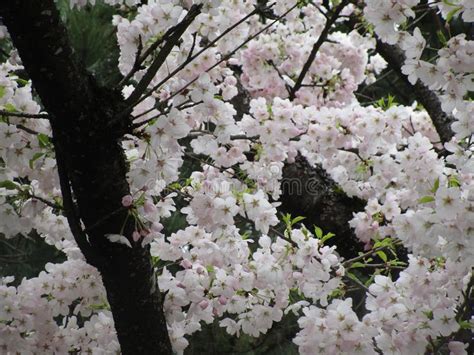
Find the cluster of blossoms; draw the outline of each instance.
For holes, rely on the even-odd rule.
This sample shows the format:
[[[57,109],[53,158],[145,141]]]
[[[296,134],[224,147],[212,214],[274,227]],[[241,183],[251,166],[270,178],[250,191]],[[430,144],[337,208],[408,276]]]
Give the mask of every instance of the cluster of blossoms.
[[[288,312],[303,313],[298,322],[301,330],[294,340],[301,353],[396,353],[424,353],[431,338],[448,337],[460,329],[456,313],[472,270],[465,260],[473,260],[474,160],[466,140],[474,131],[472,119],[473,103],[464,100],[472,88],[473,42],[460,35],[449,39],[434,65],[420,58],[427,43],[418,27],[411,34],[400,30],[407,19],[415,16],[416,1],[366,1],[365,16],[382,40],[400,45],[408,58],[403,69],[413,84],[417,80],[442,93],[443,109],[456,118],[453,129],[457,137],[443,146],[427,113],[415,106],[361,106],[353,93],[362,82],[370,83],[386,64],[372,52],[376,41],[368,34],[333,32],[322,45],[293,101],[289,92],[327,20],[319,1],[297,7],[293,1],[277,1],[274,16],[287,15],[226,60],[222,59],[265,25],[255,16],[249,18],[209,48],[205,46],[252,11],[258,1],[205,1],[203,9],[149,84],[150,94],[135,105],[132,115],[139,129],[121,141],[130,166],[128,177],[132,194],[123,197],[122,204],[137,223],[131,241],[120,235],[108,235],[109,241],[136,248],[148,244],[159,269],[158,284],[165,294],[164,307],[174,350],[181,353],[189,343],[187,337],[215,320],[231,335],[247,334],[256,337],[265,333]],[[100,277],[95,269],[85,264],[60,211],[60,196],[48,120],[9,117],[0,121],[0,229],[7,238],[34,229],[49,243],[68,255],[66,263],[46,266],[48,271],[13,288],[8,278],[0,284],[0,350],[37,353],[98,350],[111,354],[119,349]],[[346,271],[338,252],[303,227],[278,231],[279,218],[277,212],[284,163],[292,163],[299,153],[312,165],[321,164],[345,193],[368,201],[364,211],[356,214],[350,224],[368,249],[381,238],[398,238],[412,255],[397,280],[378,274],[367,290],[366,314],[360,320],[350,298],[339,299]],[[125,76],[133,69],[139,47],[143,53],[186,15],[193,1],[149,1],[126,16],[114,17],[120,50],[119,69]],[[0,109],[37,114],[41,108],[32,98],[31,87],[12,73],[19,68],[14,57],[0,67]],[[162,223],[175,212],[185,214],[186,226],[172,235],[164,235]],[[469,0],[439,6],[444,16],[455,5],[465,21],[473,20]],[[177,184],[185,158],[198,163],[185,184]],[[239,90],[245,90],[250,98],[246,110],[233,101]],[[142,79],[152,61],[149,57],[132,77],[137,82]],[[463,354],[465,345],[454,341],[448,344],[453,354]],[[138,1],[110,1],[108,5],[138,5]],[[125,98],[132,96],[135,88],[127,85],[122,91]],[[71,6],[84,6],[88,1],[71,1]],[[355,9],[349,5],[342,13],[347,17]],[[177,212],[178,200],[185,205]],[[198,52],[205,51],[187,63]],[[450,154],[437,154],[444,149]]]
[[[314,7],[306,7],[304,13],[304,20],[296,24],[306,27],[306,31],[301,31],[293,26],[285,24],[279,24],[268,34],[263,35],[252,41],[246,49],[241,52],[235,63],[241,65],[243,70],[242,83],[252,96],[256,97],[275,98],[288,98],[290,90],[301,71],[314,44],[322,31],[325,24],[325,17]],[[326,42],[322,45],[310,67],[303,81],[303,87],[297,92],[295,102],[310,106],[343,106],[353,100],[353,93],[357,87],[365,78],[364,72],[368,59],[368,50],[374,48],[374,41],[360,35],[355,30],[348,34],[336,32],[329,35],[330,42]]]
[[[381,275],[375,276],[375,282],[370,286],[366,306],[369,312],[363,319],[364,324],[373,329],[371,333],[374,337],[378,347],[384,353],[396,353],[425,354],[429,339],[434,339],[440,336],[448,336],[459,330],[460,326],[456,319],[456,311],[457,301],[462,298],[461,292],[468,282],[465,272],[466,265],[449,261],[445,263],[434,261],[419,257],[411,257],[408,266],[394,283],[390,278]],[[463,351],[450,353],[464,353],[464,348]]]
[[[162,290],[167,291],[164,306],[167,318],[172,325],[170,335],[177,351],[183,350],[187,343],[183,336],[201,329],[200,322],[211,323],[216,317],[221,319],[219,323],[231,335],[247,334],[255,337],[270,330],[273,323],[281,320],[285,309],[289,306],[289,298],[290,292],[299,298],[306,298],[327,305],[327,299],[340,285],[344,270],[333,247],[324,246],[306,230],[291,230],[290,237],[284,239],[279,237],[274,241],[264,233],[258,240],[258,248],[250,248],[251,240],[240,234],[239,229],[234,226],[222,227],[212,232],[208,232],[196,226],[191,226],[170,236],[167,240],[163,239],[152,242],[152,254],[163,260],[179,263],[182,269],[173,275],[165,268],[158,281]]]
[[[409,265],[394,283],[388,276],[376,275],[374,283],[370,286],[366,303],[367,313],[360,321],[352,308],[352,299],[341,300],[336,299],[326,308],[311,306],[302,308],[304,316],[297,321],[302,329],[294,340],[302,354],[332,354],[336,353],[347,354],[376,354],[380,352],[384,354],[425,354],[429,339],[434,339],[440,336],[448,336],[461,329],[455,314],[457,300],[462,298],[461,291],[468,281],[465,277],[465,266],[451,262],[441,263],[422,258],[410,257]],[[466,345],[452,340],[448,345],[451,354],[465,354]],[[376,352],[372,344],[372,339],[375,339]]]
[[[300,354],[312,354],[316,353],[321,354],[377,354],[371,343],[372,339],[371,329],[365,323],[360,321],[352,308],[352,298],[342,300],[336,299],[327,308],[322,308],[315,306],[310,306],[303,309],[303,315],[298,321],[299,325],[302,329],[293,340],[299,347]]]
[[[414,18],[416,15],[413,8],[419,4],[419,0],[387,0],[381,1],[365,0],[364,17],[374,26],[375,31],[382,41],[392,44],[399,44],[404,51],[406,58],[405,64],[402,68],[402,72],[407,75],[410,82],[414,84],[418,79],[432,90],[439,92],[443,110],[448,114],[452,114],[454,109],[463,112],[469,92],[474,92],[474,78],[472,74],[474,67],[474,41],[466,39],[466,35],[462,33],[458,35],[451,37],[443,47],[437,51],[437,58],[435,63],[422,59],[422,54],[426,46],[426,40],[418,27],[414,28],[412,34],[405,30],[407,18]],[[436,1],[425,6],[437,6],[440,10],[443,17],[449,21],[452,16],[460,15],[465,22],[474,22],[474,7],[471,1]]]
[[[35,278],[23,280],[16,288],[8,285],[14,281],[13,277],[0,278],[0,349],[2,353],[41,354],[64,354],[71,351],[92,352],[96,349],[106,349],[108,354],[114,353],[120,349],[115,332],[113,321],[106,302],[105,293],[100,276],[96,269],[81,260],[75,260],[71,259],[61,264],[47,264],[44,271]]]

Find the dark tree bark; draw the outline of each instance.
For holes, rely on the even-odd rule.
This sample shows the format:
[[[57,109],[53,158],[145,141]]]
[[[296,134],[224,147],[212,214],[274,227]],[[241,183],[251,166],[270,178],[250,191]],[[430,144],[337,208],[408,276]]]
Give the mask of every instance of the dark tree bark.
[[[321,166],[311,167],[304,157],[298,156],[294,164],[286,164],[283,171],[283,194],[281,200],[282,204],[280,208],[284,211],[290,213],[294,216],[305,216],[304,224],[311,230],[313,225],[320,227],[325,233],[330,232],[336,235],[327,241],[327,245],[336,245],[338,253],[347,259],[351,258],[364,248],[358,240],[348,223],[353,217],[353,213],[363,211],[366,203],[362,199],[348,197],[337,185]]]
[[[76,63],[66,33],[53,0],[29,1],[0,1],[0,15],[7,27],[24,65],[45,108],[49,112],[65,210],[73,234],[88,262],[97,267],[102,276],[113,315],[116,329],[123,354],[168,354],[172,353],[162,306],[161,299],[150,258],[149,249],[135,245],[131,248],[108,241],[103,235],[120,233],[128,212],[120,206],[122,197],[130,192],[126,178],[127,164],[119,141],[131,123],[120,113],[125,109],[121,94],[99,86],[83,67]],[[123,233],[129,240],[135,226],[130,217],[123,229]],[[84,224],[89,240],[85,239],[80,220]]]

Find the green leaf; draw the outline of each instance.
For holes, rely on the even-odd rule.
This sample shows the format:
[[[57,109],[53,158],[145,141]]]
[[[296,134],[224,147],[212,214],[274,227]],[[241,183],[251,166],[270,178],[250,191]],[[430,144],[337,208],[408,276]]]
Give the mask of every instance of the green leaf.
[[[381,240],[376,240],[373,247],[375,250],[375,248],[384,247],[391,247],[393,243],[393,240],[389,237],[388,237]]]
[[[39,144],[39,145],[41,148],[45,148],[49,147],[51,143],[49,138],[47,135],[40,133],[37,136]]]
[[[284,223],[288,226],[292,225],[291,224],[291,216],[288,212],[287,214],[282,215],[282,219]]]
[[[31,159],[30,158],[29,165],[30,169],[33,169],[34,167],[33,165],[35,161],[46,155],[47,154],[40,152],[36,152],[38,153],[35,153]]]
[[[376,274],[377,274],[379,273],[376,273],[372,274],[368,280],[364,283],[366,285],[364,286],[369,286],[371,283],[372,285],[372,283],[375,278]]]
[[[29,82],[30,81],[21,78],[17,78],[16,81],[20,86],[26,86]]]
[[[335,234],[330,232],[328,233],[321,238],[321,242],[323,243],[330,239],[331,238],[335,236]]]
[[[314,228],[315,234],[318,239],[322,239],[323,235],[323,233],[322,229],[317,226],[314,226]]]
[[[3,98],[4,94],[5,96],[6,88],[4,86],[0,86],[0,99]]]
[[[15,183],[14,182],[9,180],[5,180],[5,181],[0,182],[0,188],[6,188],[8,190],[12,190],[19,189],[19,186]]]
[[[465,320],[464,320],[460,322],[459,323],[459,324],[462,330],[463,329],[471,329],[472,327],[472,326],[469,321]]]
[[[242,240],[250,239],[248,238],[251,236],[251,232],[249,231],[245,231],[241,236]]]
[[[458,6],[458,4],[456,4],[448,0],[442,0],[443,3],[450,6]]]
[[[457,177],[453,175],[451,175],[448,180],[448,186],[451,187],[460,187],[461,185],[461,184]]]
[[[441,30],[439,30],[436,32],[438,39],[443,46],[446,45],[447,41],[447,40],[444,34]]]
[[[11,112],[15,112],[17,111],[15,107],[15,105],[14,107],[11,103],[7,103],[4,107],[5,111]]]
[[[431,190],[432,193],[436,193],[440,185],[440,183],[439,178],[437,178],[434,183],[434,185],[432,189]]]
[[[272,110],[272,106],[271,104],[267,104],[267,112],[268,112],[271,117],[273,113]]]
[[[382,259],[386,264],[387,260],[387,256],[386,253],[382,251],[379,251],[375,254],[378,254],[376,255],[380,257],[380,259]]]
[[[452,19],[462,8],[463,7],[459,6],[449,11],[446,17],[446,22],[449,23]]]
[[[365,267],[365,264],[361,262],[355,262],[349,266],[351,267],[349,268],[361,268]]]
[[[435,199],[434,196],[425,196],[421,198],[420,198],[418,202],[421,204],[426,203],[432,202],[436,200]]]
[[[348,271],[347,274],[348,277],[352,279],[360,282],[359,278],[354,274]]]
[[[294,218],[291,222],[292,226],[293,225],[305,219],[307,217],[300,216],[298,216]]]

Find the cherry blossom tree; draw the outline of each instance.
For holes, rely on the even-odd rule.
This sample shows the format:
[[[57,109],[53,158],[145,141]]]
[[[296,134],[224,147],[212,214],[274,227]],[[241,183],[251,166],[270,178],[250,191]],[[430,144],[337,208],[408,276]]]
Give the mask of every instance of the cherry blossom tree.
[[[0,231],[5,239],[34,232],[68,257],[64,263],[48,263],[39,275],[13,284],[14,277],[0,277],[0,352],[28,354],[98,353],[157,354],[183,353],[194,334],[213,322],[231,336],[259,337],[291,314],[298,319],[293,341],[301,354],[417,354],[434,353],[467,354],[472,326],[472,263],[474,251],[474,163],[472,138],[474,130],[474,42],[471,38],[474,6],[470,0],[364,0],[263,1],[197,0],[103,0],[116,11],[112,20],[120,53],[118,63],[121,79],[105,86],[79,61],[54,0],[27,2],[8,0],[0,2],[0,38],[6,49],[0,71]],[[411,106],[395,102],[392,96],[370,103],[362,94],[392,73],[400,78],[400,85],[417,100]],[[170,234],[164,227],[171,216],[180,214],[186,223]],[[71,9],[95,6],[95,0],[69,0]],[[423,24],[426,16],[432,16],[437,27],[429,32]]]

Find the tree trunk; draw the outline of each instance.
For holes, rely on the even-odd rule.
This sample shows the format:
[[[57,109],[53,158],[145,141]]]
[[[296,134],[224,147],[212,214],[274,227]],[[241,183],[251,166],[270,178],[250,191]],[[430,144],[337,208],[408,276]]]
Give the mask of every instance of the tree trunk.
[[[123,233],[130,240],[135,225],[130,217],[127,221],[127,210],[121,206],[121,198],[129,193],[129,186],[126,179],[127,163],[119,141],[129,126],[128,115],[119,115],[125,106],[121,94],[105,88],[100,88],[90,74],[75,61],[65,30],[53,0],[29,1],[13,1],[5,0],[0,2],[0,15],[8,29],[28,74],[46,110],[50,115],[64,207],[73,234],[88,262],[97,267],[102,276],[113,315],[116,329],[123,354],[172,354],[171,347],[162,307],[162,303],[148,248],[133,244],[133,248],[110,242],[103,235]],[[80,220],[84,224],[88,239],[82,230]]]

